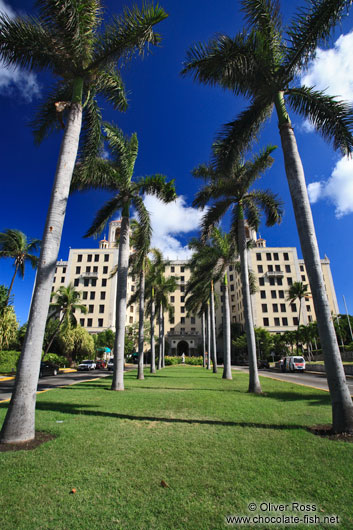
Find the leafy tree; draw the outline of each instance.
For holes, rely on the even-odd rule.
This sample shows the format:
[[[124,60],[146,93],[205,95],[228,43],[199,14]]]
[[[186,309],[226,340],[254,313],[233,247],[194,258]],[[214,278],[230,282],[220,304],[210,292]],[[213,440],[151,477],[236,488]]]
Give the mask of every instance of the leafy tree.
[[[289,25],[283,28],[278,2],[274,0],[242,0],[241,5],[249,26],[233,38],[225,35],[218,35],[206,44],[196,44],[188,52],[183,74],[192,72],[195,80],[210,85],[218,85],[250,100],[250,105],[234,120],[226,125],[219,139],[221,144],[217,154],[218,163],[221,169],[228,169],[257,136],[262,125],[271,115],[274,107],[277,113],[286,173],[291,195],[302,250],[313,296],[321,343],[325,358],[326,371],[331,395],[334,432],[353,432],[353,405],[347,385],[325,290],[320,258],[302,164],[288,112],[287,105],[303,117],[309,119],[317,130],[345,154],[353,151],[352,110],[349,105],[312,88],[298,85],[298,71],[304,68],[314,56],[318,45],[329,38],[331,31],[350,4],[352,0],[320,0],[309,3],[297,13]]]
[[[45,326],[50,300],[50,292],[58,254],[72,175],[78,149],[83,117],[83,156],[87,161],[95,156],[101,144],[101,118],[96,96],[101,94],[117,111],[127,108],[123,85],[117,65],[118,61],[124,62],[135,53],[143,53],[146,44],[158,44],[161,38],[153,30],[154,25],[167,17],[166,13],[158,6],[145,4],[142,8],[125,9],[122,16],[113,18],[112,22],[101,30],[102,14],[100,0],[37,0],[39,14],[37,18],[32,17],[11,19],[4,14],[0,15],[0,58],[6,65],[23,67],[32,70],[43,70],[51,72],[57,81],[38,113],[33,123],[36,140],[40,141],[61,123],[65,128],[42,242],[42,247],[26,336],[18,368],[15,387],[0,438],[3,443],[17,442],[34,439],[35,433],[35,422],[33,398],[36,392]]]
[[[143,229],[143,233],[150,234],[151,230],[149,214],[144,205],[142,195],[147,194],[152,194],[167,204],[176,198],[174,181],[167,183],[164,176],[159,174],[133,179],[134,169],[138,151],[138,144],[137,135],[133,134],[130,138],[124,136],[123,132],[115,126],[105,123],[104,130],[112,156],[109,160],[98,157],[86,164],[85,159],[76,168],[72,183],[72,191],[92,189],[104,189],[115,193],[113,198],[107,201],[97,213],[92,225],[84,237],[89,237],[99,234],[114,213],[120,211],[122,216],[119,240],[118,274],[116,300],[116,335],[114,349],[114,358],[115,362],[113,375],[112,390],[124,391],[124,349],[127,294],[127,281],[129,266],[130,242],[130,223],[131,207],[135,208],[139,222]]]
[[[0,284],[0,317],[7,305],[10,305],[9,294],[9,289],[3,285]]]
[[[16,344],[17,337],[18,325],[15,312],[12,306],[6,306],[3,310],[0,316],[0,351],[10,349]]]
[[[36,251],[40,248],[41,241],[37,239],[28,240],[26,235],[21,231],[14,229],[8,229],[4,232],[0,233],[0,257],[9,258],[13,259],[15,270],[8,291],[8,300],[9,298],[17,272],[22,279],[24,277],[25,269],[25,263],[29,262],[34,270],[36,268],[39,258],[32,253]]]
[[[290,287],[287,294],[287,302],[288,300],[292,306],[298,299],[299,303],[298,319],[297,332],[297,353],[299,353],[299,337],[300,333],[299,332],[301,316],[302,308],[302,300],[309,295],[308,289],[308,285],[304,284],[301,282],[294,282]]]
[[[107,329],[103,331],[94,335],[95,339],[95,347],[98,348],[103,347],[107,347],[113,350],[115,337],[115,333],[110,329]]]
[[[74,362],[79,362],[85,358],[91,358],[95,356],[94,341],[91,335],[83,328],[78,324],[75,328],[69,326],[63,329],[58,338],[62,355],[66,356],[70,365]]]
[[[245,162],[240,159],[234,160],[233,164],[224,171],[219,171],[218,152],[218,144],[213,147],[215,163],[210,165],[201,165],[194,171],[194,175],[205,179],[206,183],[196,195],[193,205],[204,208],[211,201],[211,205],[205,214],[202,221],[202,237],[205,241],[214,227],[230,209],[232,215],[230,235],[236,242],[240,259],[243,303],[245,326],[248,343],[249,363],[249,392],[262,393],[257,368],[256,345],[251,305],[247,249],[248,243],[246,236],[246,224],[251,229],[258,230],[262,212],[265,214],[267,227],[281,222],[282,214],[281,202],[270,190],[252,189],[254,183],[264,171],[272,165],[273,161],[271,154],[275,147],[269,146],[252,160]]]

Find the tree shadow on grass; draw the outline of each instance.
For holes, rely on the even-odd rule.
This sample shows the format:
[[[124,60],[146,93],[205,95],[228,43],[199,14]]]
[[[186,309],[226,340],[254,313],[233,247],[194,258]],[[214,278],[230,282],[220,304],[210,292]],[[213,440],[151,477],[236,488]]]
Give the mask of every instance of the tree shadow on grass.
[[[282,402],[299,401],[307,401],[309,406],[324,405],[330,405],[331,403],[329,394],[325,392],[312,394],[313,393],[308,393],[277,391],[267,391],[264,393],[264,397],[277,400]]]
[[[180,424],[220,426],[225,427],[236,427],[281,430],[306,430],[307,426],[294,424],[288,425],[245,422],[240,422],[213,420],[190,419],[180,418],[169,418],[153,416],[142,416],[109,412],[105,412],[97,410],[87,410],[94,405],[78,404],[69,404],[54,402],[37,402],[37,409],[44,411],[54,411],[68,414],[94,416],[99,417],[113,418],[119,420],[126,420],[146,422],[154,422]]]

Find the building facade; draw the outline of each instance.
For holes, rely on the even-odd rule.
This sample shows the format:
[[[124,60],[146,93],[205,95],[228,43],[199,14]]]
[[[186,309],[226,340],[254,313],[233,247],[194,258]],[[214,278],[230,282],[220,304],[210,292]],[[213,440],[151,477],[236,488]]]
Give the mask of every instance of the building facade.
[[[298,258],[296,247],[267,247],[265,239],[259,238],[252,232],[251,237],[256,244],[249,251],[249,265],[255,277],[258,290],[251,297],[254,325],[264,328],[273,333],[281,333],[288,330],[295,330],[299,324],[307,324],[316,320],[312,297],[309,293],[302,302],[299,316],[299,302],[291,303],[287,300],[289,287],[295,282],[309,284],[304,261]],[[115,302],[117,275],[111,275],[118,263],[118,254],[117,241],[120,231],[120,220],[110,222],[108,239],[100,240],[98,249],[70,249],[68,261],[58,261],[52,291],[56,291],[62,285],[66,286],[71,282],[82,294],[82,302],[87,308],[87,314],[76,314],[78,322],[91,333],[97,333],[106,329],[115,330]],[[185,305],[185,292],[187,283],[190,277],[190,269],[187,261],[173,260],[166,266],[165,275],[177,277],[177,290],[170,295],[170,302],[175,312],[171,320],[165,313],[165,329],[167,353],[174,355],[201,353],[202,321],[197,315],[187,315]],[[231,264],[228,270],[229,291],[232,322],[244,325],[244,317],[240,275]],[[325,256],[321,261],[324,280],[330,308],[334,316],[338,314],[338,306],[331,272],[329,259]],[[135,324],[138,320],[138,303],[127,308],[126,326]],[[218,285],[219,303],[216,312],[216,325],[218,330],[222,323],[222,294]],[[136,288],[135,278],[130,276],[128,280],[128,297],[134,293]]]

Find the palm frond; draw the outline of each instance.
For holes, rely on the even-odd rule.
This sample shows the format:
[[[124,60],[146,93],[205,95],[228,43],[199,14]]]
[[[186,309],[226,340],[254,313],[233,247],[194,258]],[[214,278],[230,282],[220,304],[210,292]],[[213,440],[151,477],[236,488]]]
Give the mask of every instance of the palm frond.
[[[128,106],[127,95],[126,97],[125,87],[119,72],[117,69],[112,68],[110,71],[104,71],[99,74],[96,80],[96,90],[102,94],[108,102],[112,105],[114,109],[121,112],[125,112]]]
[[[271,155],[277,146],[268,145],[257,155],[253,157],[253,159],[244,163],[243,172],[246,177],[248,187],[263,173],[272,166],[274,160]]]
[[[275,224],[280,224],[282,220],[283,214],[283,202],[279,199],[277,194],[274,193],[270,190],[253,190],[244,198],[244,202],[248,208],[249,203],[253,203],[257,205],[257,207],[264,211],[266,218],[266,226],[272,226]]]
[[[103,149],[103,145],[104,141],[102,131],[102,115],[96,99],[92,93],[90,93],[84,106],[82,128],[80,139],[79,153],[78,158],[85,167],[89,168],[92,163],[101,153]]]
[[[84,237],[89,237],[99,235],[103,230],[109,220],[115,212],[119,209],[123,208],[123,203],[120,197],[117,196],[107,201],[103,206],[97,213],[95,218],[90,228],[86,233]]]
[[[313,125],[324,138],[332,143],[335,149],[340,149],[344,156],[353,152],[353,107],[347,103],[336,99],[320,91],[315,91],[313,88],[304,86],[297,89],[291,89],[286,92],[286,97],[293,110],[305,118],[309,118]]]
[[[120,176],[119,172],[112,165],[107,159],[97,158],[89,163],[89,167],[87,163],[77,163],[73,174],[70,191],[71,192],[96,189],[106,190],[116,192],[122,187],[124,183]]]
[[[124,135],[123,131],[114,125],[109,123],[105,122],[103,126],[110,148],[116,159],[116,164],[120,169],[121,176],[125,181],[127,185],[130,181],[133,173],[134,167],[138,152],[138,142],[136,133],[132,134],[130,138]]]
[[[350,0],[316,0],[307,3],[306,7],[300,8],[296,16],[293,17],[291,25],[287,29],[290,44],[288,44],[284,65],[287,72],[294,72],[308,64],[309,60],[314,57],[318,45],[323,42],[327,42],[332,32],[333,27],[339,22],[345,13],[348,13],[348,9],[353,2]]]
[[[201,222],[201,237],[202,241],[206,241],[210,237],[212,229],[217,225],[230,206],[232,205],[232,198],[225,198],[224,200],[220,200],[214,203],[207,211],[204,215]]]
[[[141,178],[136,182],[136,186],[141,194],[146,194],[153,195],[158,198],[161,202],[168,203],[174,201],[177,197],[175,189],[174,179],[166,183],[166,176],[159,174],[153,175]]]
[[[146,4],[140,9],[136,7],[129,8],[125,7],[123,13],[120,17],[115,17],[98,40],[96,52],[90,68],[94,70],[99,66],[108,65],[122,58],[128,59],[133,55],[137,53],[141,55],[148,44],[158,45],[161,39],[160,34],[153,32],[153,26],[162,21],[168,16],[159,5]]]

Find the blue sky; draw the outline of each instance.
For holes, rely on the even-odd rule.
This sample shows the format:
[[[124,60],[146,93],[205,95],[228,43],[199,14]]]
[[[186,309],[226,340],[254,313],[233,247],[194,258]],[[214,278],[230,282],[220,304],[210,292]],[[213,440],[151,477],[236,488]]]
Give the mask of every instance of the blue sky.
[[[206,41],[216,33],[234,34],[242,28],[244,22],[237,0],[160,0],[169,17],[157,27],[163,38],[162,44],[142,60],[137,58],[121,70],[129,97],[129,108],[125,115],[103,108],[104,119],[114,122],[128,134],[136,131],[139,141],[139,154],[136,166],[136,175],[162,173],[175,180],[179,199],[165,210],[148,198],[147,205],[152,213],[156,244],[171,258],[185,258],[188,238],[194,236],[200,213],[191,208],[193,197],[200,183],[192,178],[190,172],[197,164],[208,161],[212,142],[221,125],[234,118],[246,103],[230,93],[194,83],[191,78],[181,78],[180,73],[187,49],[193,42]],[[30,237],[41,239],[61,140],[60,133],[53,136],[38,147],[34,145],[29,123],[50,81],[49,74],[29,74],[21,71],[11,72],[0,65],[1,146],[2,202],[0,217],[0,232],[10,227],[22,230]],[[353,246],[351,240],[353,204],[353,162],[345,159],[297,116],[291,114],[308,184],[321,257],[329,256],[340,310],[344,312],[342,294],[346,297],[349,310],[353,314],[353,280],[350,269],[353,258]],[[336,31],[329,49],[318,51],[317,59],[302,76],[306,83],[353,101],[353,19],[351,14]],[[59,257],[67,260],[69,248],[97,247],[97,240],[83,238],[97,210],[109,195],[101,191],[71,196],[68,206]],[[276,149],[274,166],[259,183],[263,187],[267,187],[278,193],[284,202],[285,214],[282,225],[269,229],[262,226],[260,231],[269,246],[297,246],[301,255],[285,174],[281,149]],[[35,273],[27,266],[24,280],[16,279],[13,292],[16,312],[21,323],[26,322]],[[0,11],[6,10],[10,15],[35,13],[34,2],[30,0],[0,0]],[[280,145],[275,116],[264,129],[256,149],[269,143]],[[298,6],[304,5],[301,0],[282,0],[280,3],[285,23]],[[13,270],[10,260],[0,260],[0,283],[9,285]],[[132,5],[129,0],[124,2],[105,0],[106,16],[120,13],[123,5]]]

